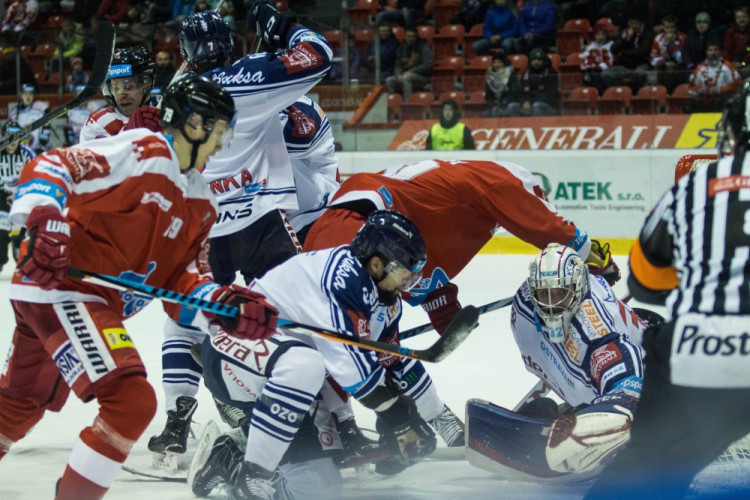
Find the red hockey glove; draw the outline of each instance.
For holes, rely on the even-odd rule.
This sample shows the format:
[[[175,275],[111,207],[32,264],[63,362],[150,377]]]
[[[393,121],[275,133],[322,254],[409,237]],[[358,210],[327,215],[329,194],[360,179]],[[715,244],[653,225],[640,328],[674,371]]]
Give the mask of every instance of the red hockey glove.
[[[19,264],[19,269],[22,274],[35,282],[42,288],[46,290],[52,289],[59,285],[65,277],[69,262],[69,248],[70,228],[68,223],[59,210],[50,206],[37,206],[29,214],[26,225],[29,236],[28,251],[26,255]]]
[[[123,128],[123,130],[129,130],[137,128],[146,128],[154,132],[161,132],[162,128],[159,124],[161,110],[153,106],[145,105],[136,109],[131,115],[128,121]]]
[[[621,274],[618,266],[612,259],[609,247],[609,243],[601,244],[598,240],[592,239],[590,254],[587,264],[589,268],[589,272],[594,275],[600,275],[612,286],[621,279]],[[601,260],[601,264],[592,261],[591,256],[592,254],[596,256]]]
[[[209,318],[224,328],[230,335],[242,339],[258,340],[271,337],[276,331],[278,316],[278,310],[272,305],[266,301],[263,295],[245,288],[235,285],[218,288],[211,296],[211,300],[239,308],[238,317],[230,317],[208,313]]]
[[[425,300],[422,304],[423,309],[429,314],[430,321],[438,333],[442,335],[456,315],[462,308],[457,299],[458,287],[454,284],[450,282],[428,294]]]

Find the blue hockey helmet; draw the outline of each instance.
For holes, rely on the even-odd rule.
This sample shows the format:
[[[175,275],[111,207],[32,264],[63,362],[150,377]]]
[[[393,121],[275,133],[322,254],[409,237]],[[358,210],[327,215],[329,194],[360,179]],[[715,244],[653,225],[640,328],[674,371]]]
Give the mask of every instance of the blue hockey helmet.
[[[198,72],[202,73],[227,64],[234,51],[234,42],[229,25],[218,13],[211,11],[203,11],[190,14],[182,21],[179,37],[180,49],[182,58]]]
[[[355,256],[363,261],[373,256],[377,256],[384,260],[386,273],[393,272],[396,267],[402,267],[412,273],[412,281],[409,286],[401,289],[406,290],[414,286],[421,277],[421,272],[426,260],[426,247],[423,239],[415,225],[403,215],[395,211],[377,210],[370,214],[364,224],[356,234],[351,244],[352,250]]]

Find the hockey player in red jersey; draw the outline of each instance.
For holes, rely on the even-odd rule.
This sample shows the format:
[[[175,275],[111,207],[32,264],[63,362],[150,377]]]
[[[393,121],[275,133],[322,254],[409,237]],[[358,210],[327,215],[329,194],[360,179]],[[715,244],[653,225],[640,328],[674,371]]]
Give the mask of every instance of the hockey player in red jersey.
[[[159,109],[148,104],[153,83],[155,64],[151,52],[142,45],[117,49],[114,54],[107,76],[107,81],[102,90],[110,106],[91,113],[80,132],[79,142],[117,135],[120,131],[134,128],[145,127],[153,131],[158,131]]]
[[[127,291],[119,292],[65,276],[69,266],[123,277],[240,308],[238,316],[230,319],[174,305],[164,306],[169,315],[210,332],[220,325],[228,334],[243,338],[266,338],[274,333],[278,314],[262,295],[241,287],[219,285],[200,273],[199,255],[217,214],[215,200],[197,171],[211,155],[222,149],[231,135],[235,112],[232,97],[217,84],[194,74],[171,85],[165,93],[161,121],[165,133],[154,133],[142,128],[76,147],[53,150],[31,161],[22,172],[10,217],[15,223],[25,223],[28,233],[9,292],[16,320],[11,350],[0,383],[0,456],[5,455],[12,444],[22,438],[42,417],[46,410],[60,411],[71,389],[85,402],[96,398],[100,407],[98,416],[79,436],[57,490],[56,499],[98,499],[104,495],[156,410],[155,393],[146,379],[145,368],[122,321],[144,307],[149,299]]]
[[[309,251],[336,246],[348,242],[363,223],[369,213],[377,209],[391,209],[401,212],[413,221],[425,239],[428,257],[421,282],[411,289],[407,301],[413,305],[423,305],[437,331],[442,333],[461,307],[457,297],[458,289],[451,281],[492,237],[495,230],[502,227],[521,239],[541,248],[552,242],[569,246],[589,261],[592,273],[603,274],[614,283],[619,279],[619,270],[611,258],[608,244],[602,245],[559,214],[547,199],[531,172],[516,164],[508,162],[427,160],[416,163],[393,167],[377,174],[363,173],[353,175],[342,183],[329,208],[312,226],[305,240],[304,250]],[[447,406],[436,415],[433,410],[422,416],[432,424],[447,443],[457,445],[463,442],[463,425]],[[337,415],[342,439],[349,449],[365,448],[366,441],[354,424],[352,409],[332,408]],[[429,377],[418,363],[413,367],[417,384],[430,385]],[[440,401],[432,388],[432,399]]]

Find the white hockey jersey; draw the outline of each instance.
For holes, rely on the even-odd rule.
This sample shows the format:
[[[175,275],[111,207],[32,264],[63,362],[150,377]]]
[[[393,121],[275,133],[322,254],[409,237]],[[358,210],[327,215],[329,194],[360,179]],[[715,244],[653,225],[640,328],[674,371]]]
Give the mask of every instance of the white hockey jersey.
[[[298,209],[287,213],[290,224],[296,232],[315,221],[322,213],[335,192],[340,187],[338,166],[335,156],[335,146],[330,124],[323,110],[310,97],[304,96],[280,113],[286,147],[291,163],[297,195]]]
[[[84,142],[105,137],[116,135],[119,133],[128,121],[128,117],[112,106],[92,112],[89,116],[80,132],[79,142]]]
[[[296,322],[346,333],[354,337],[375,339],[387,338],[393,335],[401,315],[401,299],[392,306],[385,306],[379,303],[377,287],[357,258],[352,255],[349,245],[297,255],[269,271],[262,277],[253,281],[249,288],[264,294],[270,302],[279,309],[280,317]],[[377,353],[322,338],[288,333],[320,351],[324,358],[327,371],[343,389],[358,398],[366,395],[380,383],[386,372],[378,360]]]
[[[211,232],[211,238],[234,233],[246,227],[271,210],[298,210],[294,179],[278,114],[281,110],[291,105],[324,77],[330,67],[332,50],[323,37],[303,27],[293,28],[289,38],[289,49],[280,53],[262,53],[245,56],[230,66],[212,70],[205,75],[223,86],[232,95],[238,112],[233,141],[229,148],[212,157],[202,173],[219,204],[219,217]]]
[[[66,139],[69,145],[77,144],[80,140],[81,133],[92,113],[106,107],[106,100],[97,99],[95,100],[90,100],[80,106],[69,110],[67,114],[66,133]],[[88,134],[93,133],[93,127],[90,126]]]
[[[37,120],[46,114],[49,110],[49,102],[45,101],[35,101],[29,106],[25,106],[16,102],[12,102],[8,104],[8,113],[9,119],[16,121],[22,128]],[[49,125],[47,125],[35,130],[30,134],[28,141],[28,146],[36,151],[44,148],[49,142],[51,135],[51,130]]]
[[[548,332],[536,314],[531,300],[528,285],[524,282],[514,297],[511,314],[511,327],[527,370],[539,377],[564,400],[573,406],[590,403],[595,398],[608,393],[620,392],[639,398],[642,386],[644,352],[641,347],[642,335],[647,325],[625,304],[616,298],[607,282],[601,276],[590,276],[590,293],[571,322],[571,330],[562,344],[549,341]]]

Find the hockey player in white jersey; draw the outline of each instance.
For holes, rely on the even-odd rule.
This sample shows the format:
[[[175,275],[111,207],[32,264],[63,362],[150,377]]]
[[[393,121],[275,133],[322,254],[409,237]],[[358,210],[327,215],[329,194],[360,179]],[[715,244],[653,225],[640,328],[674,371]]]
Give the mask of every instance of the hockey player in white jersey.
[[[334,139],[328,119],[321,107],[306,95],[280,113],[286,147],[291,163],[297,195],[298,209],[287,212],[289,222],[302,244],[307,231],[312,224],[322,213],[335,192],[340,186],[338,164],[335,155]]]
[[[91,113],[80,132],[79,142],[112,136],[123,130],[144,127],[156,132],[162,131],[158,125],[160,113],[157,107],[148,105],[153,82],[155,64],[151,52],[142,45],[117,49],[113,55],[106,82],[101,90],[110,106]]]
[[[228,25],[216,12],[195,12],[183,20],[179,37],[182,56],[192,70],[205,75],[221,85],[231,94],[238,109],[238,116],[231,147],[212,157],[203,171],[203,176],[220,205],[218,219],[211,231],[209,261],[214,279],[222,283],[232,284],[239,270],[246,283],[301,251],[301,246],[287,220],[285,210],[298,210],[295,181],[278,114],[302,96],[326,75],[333,52],[323,37],[296,23],[294,12],[281,13],[267,1],[255,1],[251,7],[248,22],[249,29],[261,37],[271,51],[246,56],[232,63],[234,40]],[[190,345],[203,340],[203,334],[169,321],[165,325],[162,370],[168,420],[164,431],[149,442],[149,449],[158,453],[184,453],[191,415],[194,410],[201,371],[190,355]]]
[[[467,410],[470,448],[481,449],[475,443],[483,441],[499,455],[513,457],[517,453],[529,460],[527,471],[535,470],[542,477],[546,474],[588,472],[596,468],[628,441],[631,420],[642,389],[643,364],[642,335],[648,324],[629,307],[617,298],[604,277],[590,274],[587,266],[574,250],[556,243],[546,247],[530,265],[530,276],[517,291],[512,304],[511,327],[526,369],[538,377],[565,402],[560,406],[550,398],[538,398],[520,407],[517,413],[530,417],[544,419],[541,428],[551,429],[545,443],[536,440],[537,450],[517,450],[498,432],[497,439],[486,438],[495,422],[497,430],[504,427],[507,418],[516,418],[509,411],[486,402],[471,401]]]
[[[23,127],[35,121],[45,115],[49,110],[49,102],[36,100],[36,87],[32,84],[23,84],[19,101],[9,103],[8,108],[8,117]],[[27,145],[37,153],[41,152],[47,148],[51,137],[51,129],[48,124],[34,131],[30,134]]]
[[[396,457],[407,466],[435,449],[435,434],[420,416],[413,399],[400,393],[397,380],[380,362],[375,352],[317,337],[311,337],[289,332],[297,341],[278,335],[264,342],[239,342],[230,338],[204,341],[202,354],[206,384],[222,402],[246,409],[251,419],[244,455],[232,440],[224,436],[216,440],[210,454],[194,476],[191,487],[198,496],[204,496],[220,483],[229,483],[234,498],[272,498],[274,488],[272,477],[279,463],[287,463],[281,469],[285,477],[284,491],[289,499],[326,499],[339,497],[340,476],[330,457],[322,455],[311,426],[309,411],[320,388],[326,371],[350,394],[378,415],[376,426],[382,439]],[[419,281],[426,256],[424,243],[415,226],[402,215],[391,211],[376,211],[371,214],[351,244],[295,256],[251,283],[250,288],[261,293],[278,308],[283,317],[292,321],[338,331],[359,338],[388,338],[397,327],[401,312],[400,291],[405,291]]]

